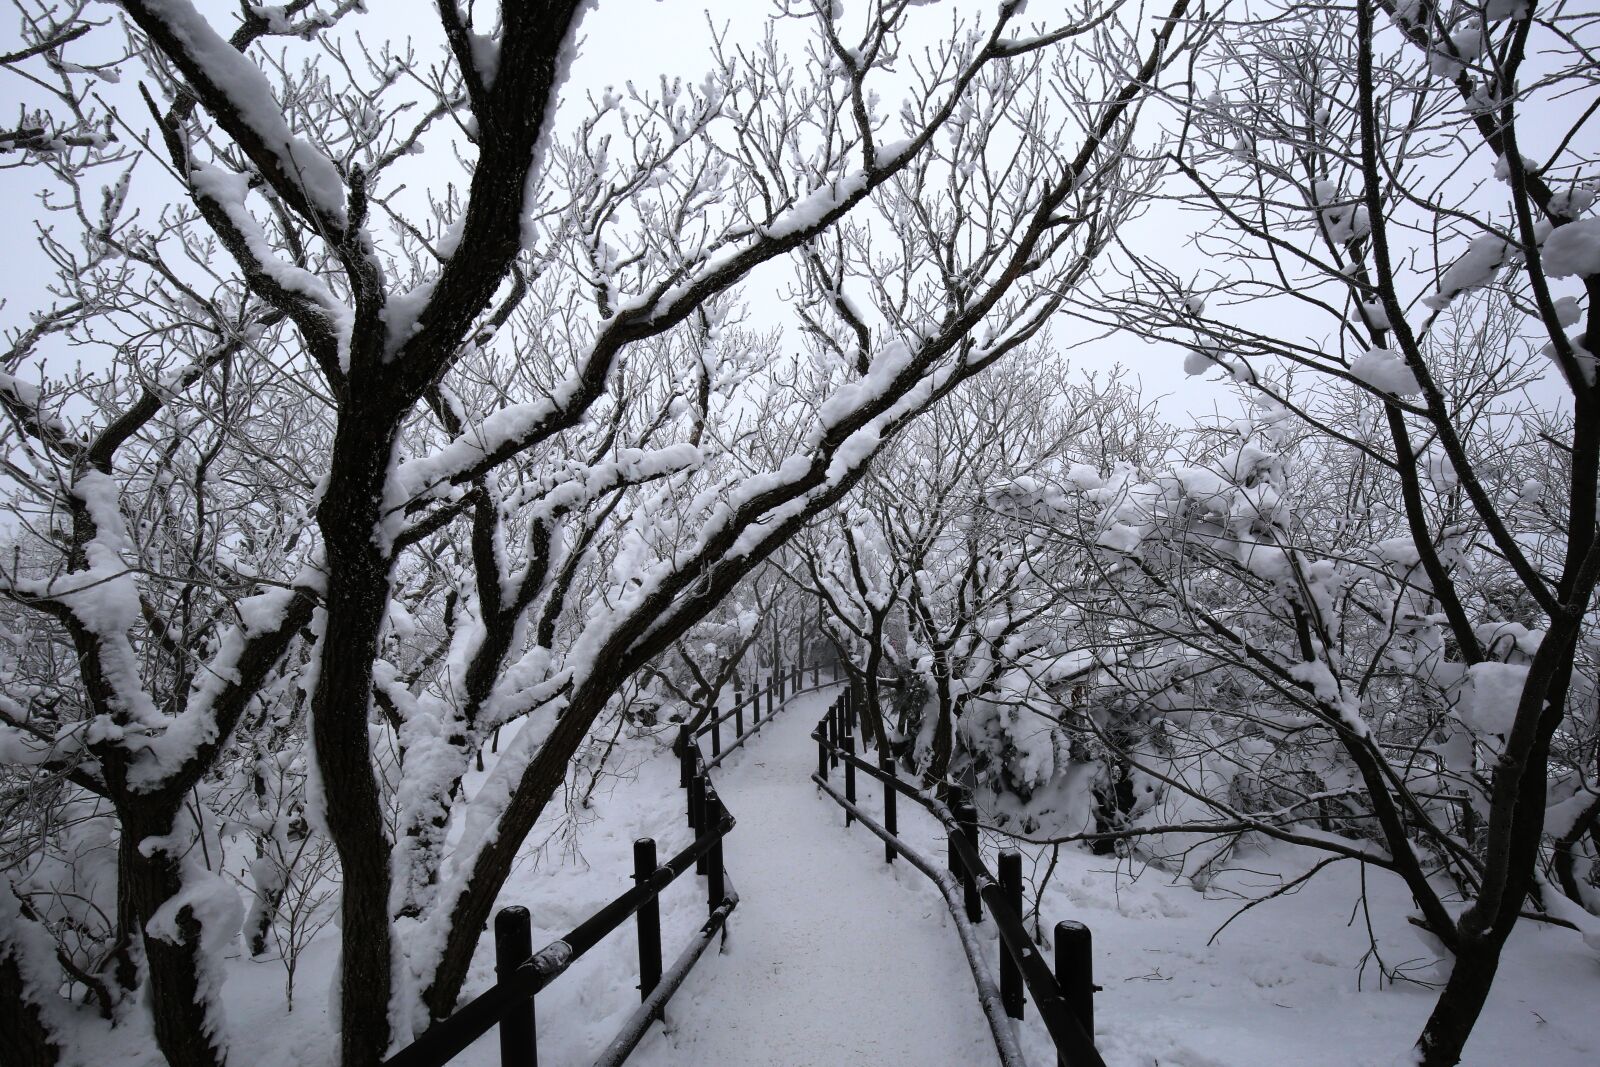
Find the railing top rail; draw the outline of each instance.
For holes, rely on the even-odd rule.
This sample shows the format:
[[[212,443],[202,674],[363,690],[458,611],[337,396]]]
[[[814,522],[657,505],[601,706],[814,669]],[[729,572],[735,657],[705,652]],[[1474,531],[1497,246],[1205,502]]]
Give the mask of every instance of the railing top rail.
[[[849,762],[861,771],[893,788],[899,793],[918,803],[943,821],[948,809],[925,789],[905,780],[857,754],[852,753],[841,747],[829,744],[830,751],[836,753],[840,762]],[[812,740],[827,744],[828,740],[821,730],[815,730],[811,735]]]
[[[937,818],[945,829],[956,860],[967,870],[992,917],[1003,942],[1009,950],[1060,1054],[1074,1067],[1104,1067],[1104,1061],[1069,1006],[1065,993],[1016,913],[1005,899],[1004,891],[952,810],[928,791],[917,787],[829,739],[825,716],[810,736],[837,760],[868,775],[919,804]],[[944,880],[937,871],[871,819],[864,816],[857,806],[839,794],[818,775],[812,779],[843,807],[945,889]]]
[[[1067,1054],[1067,1063],[1089,1067],[1104,1067],[1103,1060],[1078,1021],[1067,1008],[1067,999],[1050,968],[1044,961],[1020,918],[1005,901],[1000,883],[988,870],[977,850],[963,834],[951,833],[950,842],[961,862],[977,881],[979,890],[999,933],[1021,970],[1023,979],[1057,1048]]]
[[[382,1062],[382,1067],[441,1067],[497,1025],[504,1023],[520,1001],[527,1001],[651,901],[690,868],[710,858],[708,878],[712,900],[711,916],[668,973],[655,975],[657,984],[602,1056],[599,1063],[618,1064],[631,1052],[666,1000],[670,998],[738,902],[738,895],[721,863],[719,844],[737,823],[719,801],[706,773],[771,719],[760,720],[751,731],[742,731],[732,747],[708,763],[697,740],[765,696],[779,695],[786,704],[795,697],[836,681],[804,686],[804,665],[773,672],[766,685],[741,695],[733,707],[695,728],[683,723],[673,749],[688,760],[692,774],[684,780],[704,783],[703,796],[717,822],[701,831],[690,844],[646,876],[636,871],[635,885],[582,921],[564,937],[552,942],[512,968],[500,964],[500,980],[447,1017],[433,1024],[411,1043]],[[691,790],[691,827],[697,817],[694,798],[703,795]],[[527,920],[525,912],[520,918],[525,931]],[[817,676],[821,667],[808,668]]]
[[[902,841],[856,805],[838,793],[826,780],[814,774],[811,779],[836,802],[932,881],[944,897],[961,939],[963,949],[977,985],[978,998],[993,1036],[1002,1067],[1028,1067],[1006,1015],[999,992],[984,970],[982,946],[961,908],[959,887],[952,876],[915,848]]]
[[[724,723],[735,717],[738,712],[754,702],[768,691],[778,684],[774,682],[752,691],[725,711],[708,717],[695,731],[696,737],[706,736],[714,726]],[[810,686],[801,685],[793,689],[784,700],[784,704],[802,694],[816,691],[831,685],[842,684],[842,680],[826,680]]]
[[[665,1004],[676,991],[727,919],[738,901],[737,893],[730,886],[728,900],[713,912],[670,969],[661,976],[660,983],[636,1009],[613,1040],[595,1061],[594,1067],[615,1067],[623,1063],[642,1039],[651,1022],[659,1018]]]
[[[754,724],[741,735],[726,746],[720,754],[715,756],[705,764],[707,769],[714,769],[752,737],[756,735],[778,713],[778,709],[774,709],[773,716],[765,718]],[[814,686],[798,688],[790,693],[784,704],[798,696],[842,683],[838,681],[823,681]],[[695,733],[697,738],[711,731],[713,727],[709,724]]]
[[[509,1005],[536,994],[635,913],[646,902],[654,898],[705,855],[733,828],[737,820],[725,813],[718,823],[660,866],[647,880],[640,882],[602,907],[563,937],[543,947],[513,972],[446,1018],[434,1024],[409,1045],[382,1063],[384,1067],[421,1067],[448,1062],[496,1025]]]

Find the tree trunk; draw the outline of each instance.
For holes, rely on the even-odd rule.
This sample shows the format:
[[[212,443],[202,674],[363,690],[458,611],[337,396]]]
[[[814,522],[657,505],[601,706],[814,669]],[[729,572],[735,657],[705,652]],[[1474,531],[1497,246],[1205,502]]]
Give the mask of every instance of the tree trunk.
[[[141,850],[141,841],[168,837],[173,833],[181,798],[158,794],[119,805],[123,829],[119,839],[119,907],[125,907],[141,937],[148,980],[148,999],[156,1040],[170,1067],[222,1067],[226,1062],[225,1034],[210,1032],[207,1008],[208,993],[199,978],[201,923],[188,906],[179,911],[176,921],[178,944],[150,935],[145,928],[152,915],[182,890],[181,858],[166,849]]]
[[[251,958],[258,958],[266,952],[268,937],[278,913],[290,873],[275,864],[271,881],[258,876],[259,867],[252,868],[252,885],[256,898],[255,906],[248,913],[243,935]],[[257,864],[268,862],[265,847],[258,842],[257,853]]]
[[[1552,867],[1564,894],[1580,906],[1587,906],[1577,875],[1577,843],[1587,834],[1592,834],[1600,817],[1600,798],[1595,798],[1573,822],[1569,830],[1554,841],[1552,849]]]
[[[1421,1067],[1452,1067],[1460,1061],[1463,1050],[1488,996],[1497,970],[1504,938],[1491,933],[1485,939],[1461,943],[1449,978],[1426,1024],[1417,1046],[1421,1054]]]
[[[953,754],[953,702],[946,677],[937,677],[937,716],[932,743],[929,763],[924,775],[936,785],[940,800],[945,799],[947,791],[945,784]]]
[[[1133,785],[1131,760],[1119,759],[1108,768],[1115,776],[1114,780],[1101,787],[1095,787],[1092,791],[1096,801],[1095,810],[1095,833],[1106,834],[1124,827],[1136,801]],[[1118,840],[1108,837],[1094,840],[1090,851],[1095,855],[1109,855],[1115,852]]]
[[[61,1050],[43,1019],[39,1005],[34,1000],[35,992],[24,978],[22,954],[28,950],[20,931],[9,929],[7,925],[0,925],[0,1062],[10,1067],[54,1067],[61,1059]],[[6,913],[3,917],[18,924],[32,921],[16,911],[14,901],[0,902]],[[10,893],[9,888],[0,888],[0,892]]]
[[[326,794],[324,817],[341,863],[341,975],[340,992],[341,1062],[347,1067],[367,1067],[380,1059],[389,1041],[388,1008],[392,987],[389,905],[391,859],[369,747],[368,718],[378,634],[388,603],[390,561],[375,540],[394,428],[383,413],[348,413],[341,419],[335,439],[328,487],[316,515],[327,552],[330,577],[318,678],[311,706],[316,758]]]
[[[866,730],[870,731],[879,752],[891,751],[881,708],[879,675],[883,660],[882,643],[882,619],[875,619],[874,631],[869,641],[864,674],[863,696],[861,713]]]
[[[1495,791],[1496,805],[1509,804],[1511,809],[1503,816],[1491,815],[1491,826],[1504,827],[1492,835],[1486,856],[1500,865],[1505,879],[1492,915],[1482,911],[1484,901],[1474,902],[1461,916],[1457,924],[1455,965],[1418,1042],[1423,1067],[1451,1067],[1458,1062],[1492,986],[1504,944],[1517,923],[1525,900],[1535,885],[1534,872],[1539,861],[1548,789],[1549,743],[1564,710],[1567,689],[1570,684],[1570,658],[1577,627],[1551,628],[1545,640],[1565,649],[1546,695],[1538,732],[1527,753],[1516,791],[1502,795]],[[1511,773],[1504,765],[1499,773]]]
[[[570,705],[527,768],[492,842],[486,845],[476,859],[466,888],[451,908],[443,953],[422,998],[431,1019],[437,1020],[448,1016],[455,1006],[480,937],[489,920],[495,902],[523,842],[550,799],[564,782],[569,764],[609,694],[599,694],[584,706]]]

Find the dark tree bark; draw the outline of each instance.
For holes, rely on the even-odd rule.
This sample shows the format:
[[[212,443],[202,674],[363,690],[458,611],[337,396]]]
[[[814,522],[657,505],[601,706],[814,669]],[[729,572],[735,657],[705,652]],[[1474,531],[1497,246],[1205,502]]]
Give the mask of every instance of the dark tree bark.
[[[227,168],[261,182],[285,229],[316,236],[335,261],[350,308],[329,309],[281,281],[272,261],[202,181],[191,181],[191,197],[257,297],[293,322],[307,355],[321,368],[337,409],[327,477],[315,514],[325,560],[324,619],[309,710],[318,770],[326,795],[325,820],[342,869],[341,1062],[348,1067],[372,1067],[389,1045],[395,946],[389,912],[394,862],[369,747],[374,665],[390,595],[396,548],[384,527],[385,490],[402,424],[445,375],[509,278],[522,246],[522,223],[535,148],[546,125],[558,58],[578,12],[580,0],[502,2],[493,75],[483,72],[471,27],[454,3],[436,7],[460,72],[476,153],[454,253],[443,261],[408,336],[389,342],[385,266],[364,228],[369,202],[361,168],[347,167],[344,211],[311,197],[268,131],[256,130],[191,33],[147,1],[124,0],[123,7],[188,86],[159,123],[176,171],[194,176],[192,112],[201,107],[249,164]],[[423,996],[435,1017],[452,1007],[488,914],[527,833],[558,788],[595,718],[622,680],[661,653],[798,526],[847,492],[861,472],[829,480],[826,468],[846,440],[902,397],[983,320],[1015,282],[1054,252],[1070,230],[1057,214],[1101,153],[1167,56],[1166,43],[1186,7],[1178,0],[1146,64],[1107,106],[1080,153],[1048,181],[996,280],[946,320],[895,380],[893,392],[832,425],[804,479],[774,487],[749,500],[692,565],[671,576],[595,656],[608,673],[581,681],[518,786],[448,916],[444,959]],[[654,304],[611,314],[557,413],[449,477],[460,486],[577,425],[604,391],[618,354],[632,342],[662,334],[757,266],[792,250],[833,224],[922,150],[954,106],[954,96],[906,150],[876,164],[825,212],[744,247],[710,267],[663,282]],[[171,1001],[163,1046],[179,1067],[215,1067],[221,1052],[178,1032],[179,1023],[197,1004],[192,936],[163,949],[156,999]],[[141,921],[179,889],[178,870],[159,854],[128,857],[130,914]],[[1033,311],[980,359],[967,359],[940,389],[948,390],[1041,330],[1049,311]],[[953,89],[962,94],[983,65],[1036,47],[1000,37],[1002,24]],[[811,501],[804,513],[763,526],[763,548],[731,558],[739,534],[769,519],[775,506],[802,499]],[[509,642],[489,643],[476,660],[473,686],[484,691],[502,669]],[[170,831],[173,813],[136,805],[130,817],[164,824]],[[194,915],[179,916],[180,932],[198,932]],[[255,38],[241,30],[230,43],[241,51]],[[446,506],[436,532],[457,515]],[[337,324],[353,322],[347,346]],[[882,430],[890,437],[910,414]],[[177,797],[194,781],[174,782]]]
[[[34,994],[25,981],[19,956],[26,949],[21,942],[0,936],[0,1063],[12,1067],[54,1067],[60,1060],[62,1051],[43,1019],[39,1005],[33,1000]],[[25,914],[19,914],[15,921],[20,923],[33,921]]]
[[[205,991],[201,988],[200,923],[188,907],[181,908],[176,921],[177,943],[147,933],[146,925],[159,909],[182,889],[181,858],[163,849],[146,850],[139,847],[144,841],[172,837],[183,795],[169,793],[118,805],[123,830],[119,838],[119,910],[124,907],[141,936],[149,994],[148,999],[157,1043],[171,1067],[223,1067],[228,1060],[224,1034],[208,1034]]]
[[[1575,902],[1582,904],[1584,898],[1580,888],[1576,870],[1577,844],[1586,835],[1593,835],[1600,817],[1600,797],[1596,797],[1573,822],[1569,830],[1555,839],[1552,848],[1552,865],[1563,893]]]
[[[319,772],[327,786],[326,824],[342,865],[340,1003],[342,1062],[348,1065],[375,1063],[387,1047],[392,952],[389,917],[390,857],[377,782],[368,750],[368,713],[379,630],[388,604],[390,563],[374,539],[395,426],[394,417],[381,412],[367,419],[343,416],[336,434],[329,486],[316,516],[326,543],[330,574],[320,671],[311,703],[311,719]]]

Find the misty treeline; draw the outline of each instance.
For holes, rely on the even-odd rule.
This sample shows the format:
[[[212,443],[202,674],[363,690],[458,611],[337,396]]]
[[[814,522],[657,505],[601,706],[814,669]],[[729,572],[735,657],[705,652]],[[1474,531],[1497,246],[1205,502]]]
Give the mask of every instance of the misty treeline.
[[[72,1062],[92,1048],[152,1046],[175,1067],[229,1062],[228,958],[278,955],[297,1001],[329,995],[343,1064],[370,1065],[452,1010],[501,886],[546,809],[583,805],[622,732],[662,731],[827,641],[866,695],[867,728],[933,785],[975,783],[988,821],[1029,839],[1141,852],[1200,884],[1243,839],[1278,838],[1396,873],[1452,967],[1418,1045],[1426,1064],[1458,1061],[1513,926],[1531,920],[1593,930],[1600,775],[1591,597],[1599,572],[1594,356],[1600,337],[1600,221],[1594,218],[1595,15],[1527,2],[1132,7],[780,0],[766,36],[715,35],[702,78],[569,83],[608,48],[577,0],[396,6],[329,0],[196,8],[186,0],[13,0],[20,41],[0,62],[27,102],[0,132],[0,165],[40,190],[40,288],[9,293],[3,370],[5,534],[0,606],[0,1051],[9,1065]],[[1147,397],[1178,364],[1232,382],[1237,410],[1190,426],[1159,418]],[[1074,341],[1148,371],[1144,396],[1125,373],[1070,373],[1061,352]],[[319,935],[340,944],[333,983],[293,986],[295,959]]]

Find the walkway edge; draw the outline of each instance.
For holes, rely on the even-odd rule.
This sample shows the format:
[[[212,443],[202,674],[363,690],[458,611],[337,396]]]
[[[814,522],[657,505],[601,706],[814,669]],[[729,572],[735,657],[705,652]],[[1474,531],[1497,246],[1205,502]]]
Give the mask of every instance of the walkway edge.
[[[938,886],[955,923],[977,987],[978,997],[991,1030],[1002,1067],[1028,1067],[1002,1002],[998,988],[983,956],[983,950],[975,931],[966,916],[963,890],[949,872],[889,833],[874,819],[838,792],[819,775],[813,774],[811,780],[862,824],[908,859]]]

